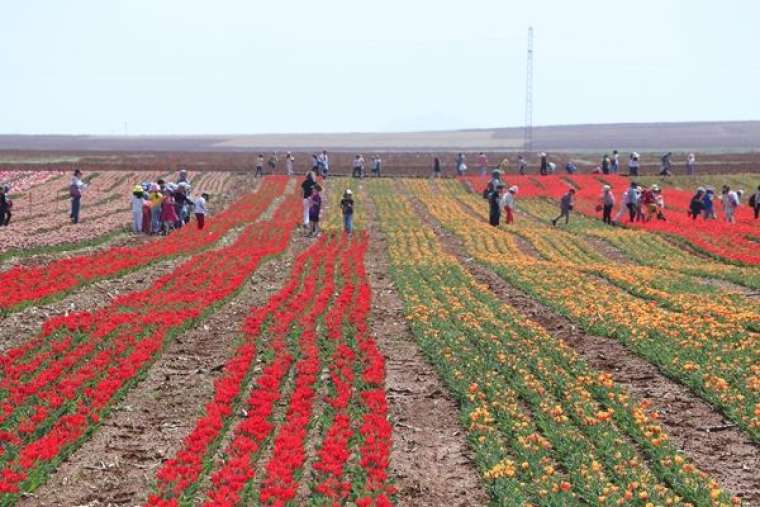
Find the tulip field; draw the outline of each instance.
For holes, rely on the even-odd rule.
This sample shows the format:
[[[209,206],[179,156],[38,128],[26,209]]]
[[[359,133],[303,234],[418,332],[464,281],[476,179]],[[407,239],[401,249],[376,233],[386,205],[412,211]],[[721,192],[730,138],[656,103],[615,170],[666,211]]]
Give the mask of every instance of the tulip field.
[[[760,505],[760,223],[746,204],[738,208],[736,224],[692,219],[686,215],[694,185],[685,177],[662,182],[668,220],[605,225],[596,209],[603,184],[610,185],[617,199],[630,182],[625,176],[503,176],[518,189],[514,224],[488,225],[488,202],[481,196],[487,177],[325,179],[319,237],[304,236],[301,178],[273,175],[258,179],[237,171],[190,171],[194,191],[211,193],[211,211],[204,230],[192,223],[165,236],[139,237],[128,232],[130,190],[137,182],[174,175],[156,170],[90,172],[79,225],[68,222],[67,172],[2,171],[0,180],[10,182],[15,214],[11,226],[0,228],[0,322],[7,332],[0,343],[0,505],[118,505],[179,506],[287,505],[704,506]],[[569,224],[552,225],[561,195],[576,188],[575,204]],[[345,235],[339,200],[349,187],[355,198],[354,232]],[[759,178],[747,174],[725,176],[733,187],[758,188]]]

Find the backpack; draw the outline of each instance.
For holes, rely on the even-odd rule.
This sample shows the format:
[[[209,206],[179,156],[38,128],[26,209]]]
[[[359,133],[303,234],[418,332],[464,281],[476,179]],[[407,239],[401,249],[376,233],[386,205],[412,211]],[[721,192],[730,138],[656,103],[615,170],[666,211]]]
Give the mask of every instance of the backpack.
[[[78,185],[74,184],[71,184],[69,189],[70,197],[74,198],[81,197],[81,192]]]

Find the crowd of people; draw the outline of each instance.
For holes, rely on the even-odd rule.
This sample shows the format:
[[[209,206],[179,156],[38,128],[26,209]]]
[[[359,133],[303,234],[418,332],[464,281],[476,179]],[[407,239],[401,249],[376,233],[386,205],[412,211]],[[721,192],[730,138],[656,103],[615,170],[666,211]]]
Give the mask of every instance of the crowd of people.
[[[307,174],[301,185],[303,200],[303,229],[306,235],[310,237],[317,237],[320,232],[319,224],[322,213],[322,199],[321,195],[323,188],[317,180],[320,176],[318,172],[311,170]],[[351,234],[353,230],[354,200],[352,189],[346,189],[341,198],[340,205],[344,230],[347,234]]]
[[[629,222],[649,222],[653,220],[666,221],[664,192],[656,183],[648,187],[632,180],[630,184],[621,194],[619,210],[613,219],[613,212],[617,201],[610,185],[603,184],[595,211],[602,213],[602,219],[605,224],[611,225],[620,224],[626,215]],[[695,220],[702,216],[705,220],[716,219],[715,204],[716,198],[721,204],[724,220],[728,223],[734,223],[737,208],[741,205],[744,191],[731,189],[728,185],[723,185],[721,195],[716,197],[713,187],[699,187],[690,202],[688,213]],[[494,168],[491,172],[491,178],[483,191],[483,198],[489,201],[489,223],[494,226],[500,225],[503,210],[506,224],[514,223],[515,206],[518,189],[517,185],[509,186],[503,181],[503,170]],[[563,219],[565,224],[569,224],[571,213],[575,204],[576,189],[570,187],[559,199],[560,214],[550,222],[555,226]],[[747,204],[753,211],[755,220],[760,218],[760,185],[750,197]]]
[[[210,197],[206,192],[194,197],[191,193],[192,187],[186,170],[180,170],[177,182],[167,182],[161,178],[153,182],[146,181],[133,187],[131,206],[132,216],[132,229],[134,233],[141,233],[155,235],[165,235],[188,224],[194,214],[198,230],[203,229],[205,225],[205,218],[208,212],[207,205]]]

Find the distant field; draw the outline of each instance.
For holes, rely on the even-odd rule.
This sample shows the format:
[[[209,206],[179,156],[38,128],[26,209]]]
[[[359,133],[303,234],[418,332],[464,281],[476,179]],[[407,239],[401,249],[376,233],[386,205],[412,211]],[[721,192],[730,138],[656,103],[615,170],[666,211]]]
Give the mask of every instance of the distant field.
[[[501,128],[397,133],[326,133],[184,136],[34,136],[0,135],[0,150],[99,151],[236,151],[284,149],[307,150],[326,148],[338,151],[343,150],[368,149],[385,151],[428,150],[450,151],[459,150],[518,150],[522,147],[523,127]],[[534,128],[534,148],[538,150],[565,151],[606,150],[613,149],[647,151],[653,150],[744,151],[760,150],[760,121],[733,122],[650,123],[548,126]]]

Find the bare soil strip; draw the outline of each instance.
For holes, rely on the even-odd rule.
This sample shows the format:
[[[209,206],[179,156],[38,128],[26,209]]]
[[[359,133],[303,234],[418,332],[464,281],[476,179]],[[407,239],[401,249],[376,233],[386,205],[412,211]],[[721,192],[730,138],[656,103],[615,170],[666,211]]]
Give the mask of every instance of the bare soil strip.
[[[370,237],[370,247],[367,258],[367,270],[373,293],[372,318],[372,332],[386,359],[386,390],[393,422],[393,445],[391,453],[391,474],[399,491],[398,506],[475,506],[488,504],[488,498],[476,468],[459,419],[457,405],[434,370],[421,353],[405,321],[402,302],[394,287],[390,277],[385,238],[378,228],[376,212],[369,196],[363,191],[362,205],[367,211],[366,222]]]
[[[239,335],[242,324],[252,306],[262,305],[282,284],[289,274],[293,258],[298,249],[292,242],[287,252],[281,256],[264,262],[245,285],[240,294],[196,328],[185,333],[172,342],[146,376],[108,416],[90,439],[64,463],[45,485],[20,505],[137,505],[145,501],[154,483],[157,469],[178,450],[183,440],[190,432],[202,406],[213,395],[213,384],[236,345],[233,338]]]
[[[714,408],[696,396],[687,388],[667,378],[653,365],[635,355],[614,339],[587,334],[569,320],[509,284],[494,272],[466,255],[462,242],[438,223],[418,200],[411,198],[412,203],[419,215],[440,237],[447,251],[456,256],[477,280],[489,286],[499,298],[524,313],[526,317],[539,323],[555,336],[564,340],[594,368],[611,374],[616,382],[626,388],[637,399],[648,402],[661,415],[659,419],[674,445],[683,450],[698,467],[712,476],[728,491],[743,498],[749,505],[760,504],[760,445],[753,442]]]

